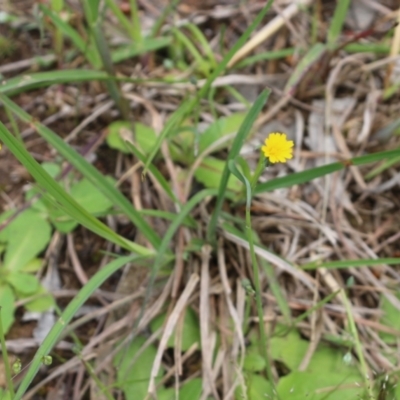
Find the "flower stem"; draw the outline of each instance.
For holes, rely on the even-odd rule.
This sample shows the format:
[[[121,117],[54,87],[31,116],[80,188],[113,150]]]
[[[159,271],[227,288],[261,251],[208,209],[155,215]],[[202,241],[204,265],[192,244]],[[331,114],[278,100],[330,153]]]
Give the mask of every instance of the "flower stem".
[[[262,304],[261,291],[261,286],[259,272],[259,268],[256,255],[254,250],[254,246],[253,235],[251,225],[250,206],[248,203],[246,206],[246,234],[249,244],[252,263],[253,269],[254,281],[255,289],[256,305],[259,321],[261,348],[262,355],[265,360],[266,364],[265,372],[268,378],[274,389],[275,385],[271,365],[270,359],[267,350],[268,340],[265,329],[264,322],[264,317]]]

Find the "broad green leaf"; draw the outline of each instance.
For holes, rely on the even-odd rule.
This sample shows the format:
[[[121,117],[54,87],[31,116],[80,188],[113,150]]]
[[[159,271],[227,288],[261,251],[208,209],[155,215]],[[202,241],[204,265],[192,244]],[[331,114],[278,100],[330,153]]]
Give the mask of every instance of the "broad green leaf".
[[[199,323],[197,315],[191,308],[187,308],[185,314],[183,326],[182,331],[182,351],[187,351],[194,343],[198,343],[200,347],[200,330]],[[166,314],[161,314],[152,321],[151,325],[151,329],[154,333],[158,329],[162,327],[165,321]],[[168,347],[173,348],[175,345],[175,331],[169,339],[168,343]]]
[[[18,271],[7,274],[7,282],[15,289],[17,293],[21,293],[26,295],[36,293],[40,287],[40,284],[36,276],[26,273]]]
[[[179,392],[179,398],[183,400],[198,399],[202,398],[201,397],[202,389],[202,380],[199,378],[194,378],[189,381],[183,385]]]
[[[305,372],[295,371],[281,378],[277,386],[278,393],[281,398],[286,400],[332,400],[363,399],[365,391],[360,385],[360,374],[349,372],[342,372],[328,373],[322,370],[317,372]]]
[[[157,135],[153,129],[141,123],[134,123],[135,135],[132,134],[130,122],[124,121],[115,121],[108,126],[107,142],[110,147],[123,152],[126,154],[131,154],[130,146],[125,142],[135,138],[141,152],[147,155],[153,148],[156,142]]]
[[[14,321],[14,313],[15,307],[14,305],[15,299],[13,291],[9,285],[2,284],[0,287],[0,302],[2,323],[4,334],[6,334],[12,325]]]
[[[14,219],[5,230],[7,237],[7,243],[8,243],[3,265],[4,267],[11,271],[17,271],[23,269],[23,267],[45,249],[50,239],[51,232],[51,228],[48,222],[34,210],[27,209]]]
[[[64,210],[57,209],[53,209],[50,213],[50,217],[51,221],[55,228],[55,229],[61,233],[67,234],[73,231],[78,225],[78,223],[70,218],[67,214],[62,211]]]
[[[136,355],[147,340],[141,337],[136,337],[130,344],[128,348],[124,347],[121,352],[119,352],[114,360],[114,364],[117,369],[117,385],[123,390],[126,400],[144,400],[146,396],[150,377],[151,370],[157,351],[153,345],[148,346],[136,359]],[[161,366],[156,383],[164,372]],[[131,362],[135,359],[134,363]]]
[[[302,361],[303,357],[307,350],[308,346],[308,342],[301,339],[299,334],[296,329],[292,329],[286,334],[282,337],[272,337],[270,341],[271,356],[274,360],[278,360],[291,370],[296,370]]]
[[[195,172],[194,177],[200,182],[207,188],[218,188],[220,185],[221,179],[225,166],[225,161],[220,160],[212,157],[206,157],[202,162],[199,167]],[[228,180],[227,189],[232,192],[239,193],[242,189],[242,183],[235,177],[231,175]]]
[[[265,360],[261,355],[259,352],[254,351],[254,348],[252,351],[246,352],[246,354],[244,360],[243,369],[248,371],[255,372],[259,372],[265,369]]]
[[[273,399],[277,396],[274,396],[272,384],[262,376],[254,374],[245,374],[245,387],[238,386],[235,392],[235,396],[236,400],[241,400],[246,398],[249,400],[258,400]],[[242,393],[245,388],[246,393]],[[289,400],[289,398],[286,399]]]
[[[131,153],[127,145],[125,140],[123,139],[123,135],[127,135],[130,139],[134,139],[132,133],[130,129],[131,124],[127,121],[113,121],[108,127],[108,131],[106,139],[108,146],[113,149],[118,150],[126,154],[130,154]]]
[[[87,179],[84,178],[72,186],[70,194],[78,203],[92,215],[96,215],[104,213],[112,207],[112,202]],[[50,213],[53,223],[58,230],[64,233],[68,233],[74,229],[78,225],[76,221],[73,220],[60,209],[53,209]],[[105,178],[112,182],[114,181],[109,178]]]
[[[112,205],[112,202],[104,195],[87,179],[83,178],[71,188],[71,196],[83,207],[92,214],[95,214],[107,211]],[[112,183],[114,182],[114,179],[106,178]]]
[[[57,163],[42,163],[41,166],[52,178],[56,178],[61,172],[61,167]],[[38,185],[32,185],[32,187],[25,193],[25,197],[26,201],[30,201],[35,196],[43,194],[37,186]],[[34,209],[47,214],[47,207],[45,203],[42,198],[40,198],[33,202],[32,207]]]
[[[48,291],[42,286],[40,286],[38,290],[37,290],[35,294],[34,299],[24,304],[25,309],[29,311],[36,312],[41,312],[49,310],[50,308],[54,306],[54,299],[52,295],[48,293]],[[32,297],[30,294],[29,296],[25,296],[28,297]]]
[[[175,400],[176,398],[175,388],[169,387],[170,388],[161,387],[159,388],[157,388],[157,399],[160,400]]]
[[[224,136],[234,133],[236,133],[243,122],[245,115],[244,113],[236,113],[226,117],[220,118],[212,124],[200,135],[199,144],[199,153],[201,153],[211,145]],[[230,142],[226,142],[218,148],[214,151],[216,151],[229,146]]]

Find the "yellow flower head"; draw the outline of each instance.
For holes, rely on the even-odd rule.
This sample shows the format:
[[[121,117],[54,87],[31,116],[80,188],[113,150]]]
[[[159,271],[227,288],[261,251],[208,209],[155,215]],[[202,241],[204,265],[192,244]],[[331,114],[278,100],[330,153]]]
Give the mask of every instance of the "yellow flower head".
[[[287,140],[286,134],[282,133],[271,133],[265,140],[265,145],[261,147],[261,149],[267,159],[272,163],[282,162],[282,164],[293,157],[293,148],[294,144],[292,140]]]

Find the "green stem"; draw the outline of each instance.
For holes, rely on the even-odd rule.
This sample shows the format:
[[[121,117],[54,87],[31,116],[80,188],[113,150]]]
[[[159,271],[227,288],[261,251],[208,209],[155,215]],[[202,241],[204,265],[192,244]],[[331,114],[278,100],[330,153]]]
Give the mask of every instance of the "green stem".
[[[354,340],[356,353],[360,363],[361,372],[366,386],[368,391],[369,398],[374,399],[373,387],[372,382],[372,377],[369,377],[367,365],[364,357],[362,348],[354,318],[352,309],[351,304],[343,288],[341,292],[343,302],[345,307],[349,325],[349,328]]]
[[[115,15],[119,22],[135,41],[135,37],[130,21],[125,16],[119,7],[115,0],[105,0],[105,2],[107,6],[112,12]]]
[[[136,0],[130,0],[131,15],[133,28],[132,26],[132,33],[133,37],[137,44],[141,44],[142,42],[142,37],[140,21],[138,8]]]
[[[253,175],[251,178],[250,183],[252,191],[253,193],[258,181],[258,180],[262,173],[268,165],[268,161],[262,152],[261,153],[261,154],[257,165]]]
[[[265,369],[268,379],[274,387],[275,385],[270,360],[267,349],[268,340],[265,329],[264,322],[264,317],[262,304],[261,291],[261,286],[259,272],[259,268],[254,248],[253,235],[251,227],[250,205],[248,203],[246,206],[246,233],[249,244],[253,270],[257,311],[259,320],[259,325],[261,341],[261,347],[262,355],[265,360],[266,364],[266,368]]]
[[[152,28],[150,35],[150,37],[156,37],[158,34],[165,20],[172,11],[176,8],[180,1],[181,0],[173,0],[163,9],[162,13],[158,18]]]
[[[9,361],[8,354],[6,346],[4,333],[3,330],[1,312],[2,307],[0,305],[0,336],[1,348],[4,362],[7,385],[7,386],[11,396],[11,399],[13,399],[15,395],[14,388],[11,375],[10,363]]]

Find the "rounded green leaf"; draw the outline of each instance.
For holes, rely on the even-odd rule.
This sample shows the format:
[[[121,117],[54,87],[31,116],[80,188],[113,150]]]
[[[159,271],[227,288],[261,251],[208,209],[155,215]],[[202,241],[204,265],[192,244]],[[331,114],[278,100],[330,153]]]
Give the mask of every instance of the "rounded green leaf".
[[[25,295],[32,294],[38,291],[40,284],[36,276],[23,272],[15,271],[7,275],[7,281],[17,292]]]
[[[198,318],[196,313],[192,309],[188,308],[186,311],[184,319],[182,335],[182,343],[181,345],[182,351],[186,351],[195,343],[200,343],[200,331]],[[152,321],[151,325],[151,329],[154,333],[156,331],[164,325],[166,314],[161,314]],[[168,347],[175,347],[175,331],[169,339],[168,343]]]
[[[44,217],[34,210],[29,209],[23,212],[10,223],[5,230],[7,245],[3,266],[11,271],[17,271],[21,269],[29,263],[34,258],[45,249],[50,239],[51,231],[51,227]]]
[[[141,337],[136,337],[130,344],[128,348],[126,346],[119,352],[114,360],[114,364],[117,368],[117,385],[123,390],[126,400],[133,400],[144,399],[146,396],[152,367],[157,351],[153,345],[147,347],[145,350],[141,351],[140,355],[136,359],[136,354],[141,350],[146,340]],[[159,379],[164,372],[161,366],[159,374]],[[137,360],[133,363],[132,363],[133,359]],[[160,380],[157,378],[156,382]]]
[[[36,312],[41,312],[49,310],[50,308],[54,306],[54,299],[51,294],[48,293],[46,289],[41,286],[40,286],[36,292],[33,300],[30,301],[24,305],[25,309],[29,311]],[[31,297],[31,295],[28,296]]]
[[[266,364],[265,360],[261,355],[261,354],[254,351],[249,352],[251,353],[246,354],[244,361],[244,365],[243,366],[244,370],[255,372],[259,372],[263,370],[264,370]]]
[[[245,377],[245,387],[242,386],[238,386],[235,392],[235,398],[238,400],[246,399],[251,400],[259,400],[272,399],[277,397],[273,395],[273,388],[270,382],[263,377],[259,375],[254,374],[250,374]],[[293,400],[288,397],[284,400]]]
[[[339,400],[364,398],[365,389],[360,386],[360,377],[356,370],[354,374],[345,374],[341,372],[331,373],[324,373],[323,371],[319,373],[315,373],[295,371],[280,379],[277,388],[278,393],[282,399],[295,400]]]

